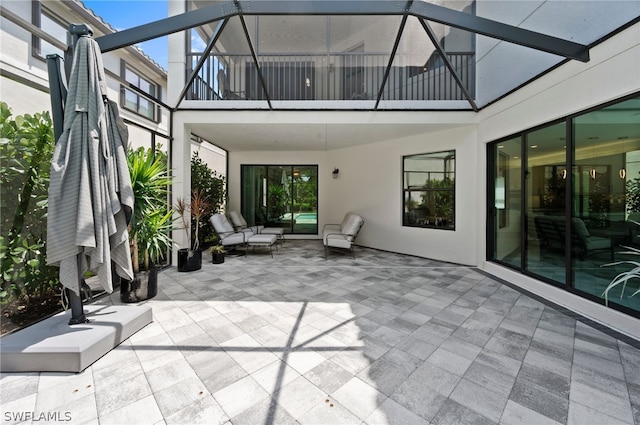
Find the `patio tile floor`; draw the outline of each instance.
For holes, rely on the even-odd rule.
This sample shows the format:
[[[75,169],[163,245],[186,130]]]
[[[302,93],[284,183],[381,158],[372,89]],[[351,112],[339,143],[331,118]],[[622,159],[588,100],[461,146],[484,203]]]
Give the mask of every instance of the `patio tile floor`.
[[[201,271],[180,274],[173,267],[160,273],[159,295],[146,303],[153,308],[154,321],[81,373],[5,373],[0,376],[1,423],[148,424],[341,424],[369,425],[388,424],[640,424],[640,343],[620,336],[554,306],[520,292],[472,268],[357,247],[357,259],[332,253],[325,261],[320,241],[288,240],[273,256],[260,252],[243,257],[227,257],[224,264],[204,263]],[[119,303],[117,293],[95,303]]]

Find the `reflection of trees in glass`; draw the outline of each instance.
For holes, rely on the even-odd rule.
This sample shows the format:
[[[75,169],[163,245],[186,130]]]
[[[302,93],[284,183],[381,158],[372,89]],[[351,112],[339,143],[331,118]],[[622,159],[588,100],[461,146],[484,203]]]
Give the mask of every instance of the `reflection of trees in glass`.
[[[425,185],[426,191],[421,195],[422,203],[416,208],[430,212],[433,217],[435,224],[440,225],[446,225],[453,222],[454,218],[454,179],[446,178],[442,180],[426,180]]]
[[[640,178],[635,178],[626,182],[626,209],[628,213],[640,212]]]
[[[268,192],[267,196],[268,200],[269,214],[272,217],[280,217],[284,215],[287,210],[287,206],[289,202],[288,198],[288,194],[282,186],[278,184],[270,184],[268,188]]]
[[[293,210],[297,212],[313,212],[317,211],[317,168],[311,168],[305,169],[296,177],[294,172],[294,185],[295,195],[293,198]]]
[[[560,174],[556,174],[555,167],[551,177],[546,179],[542,200],[542,207],[548,209],[563,209],[565,206],[565,181]]]

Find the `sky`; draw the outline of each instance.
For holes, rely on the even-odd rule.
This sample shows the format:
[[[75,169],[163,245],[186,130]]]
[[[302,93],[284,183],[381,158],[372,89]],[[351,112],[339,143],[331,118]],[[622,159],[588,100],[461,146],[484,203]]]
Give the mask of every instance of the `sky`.
[[[168,17],[168,0],[82,0],[85,5],[115,29],[120,31]],[[168,58],[167,43],[168,37],[164,36],[156,39],[141,43],[137,46],[166,70],[168,69]]]

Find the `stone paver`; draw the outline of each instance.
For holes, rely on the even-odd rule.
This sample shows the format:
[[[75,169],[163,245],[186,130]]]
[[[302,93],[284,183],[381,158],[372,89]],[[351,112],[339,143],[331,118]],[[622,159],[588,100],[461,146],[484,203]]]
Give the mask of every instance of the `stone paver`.
[[[472,268],[356,247],[356,259],[333,254],[325,261],[321,242],[289,240],[272,256],[259,253],[244,257],[228,257],[223,265],[205,263],[199,272],[179,273],[172,267],[160,273],[159,296],[145,303],[153,308],[154,321],[80,374],[29,373],[0,375],[1,423],[46,423],[38,415],[56,415],[66,423],[135,424],[217,424],[221,425],[322,424],[386,425],[395,424],[640,424],[640,342],[616,339],[612,332],[594,328],[586,321],[521,293]],[[102,304],[118,303],[118,294],[95,301]]]

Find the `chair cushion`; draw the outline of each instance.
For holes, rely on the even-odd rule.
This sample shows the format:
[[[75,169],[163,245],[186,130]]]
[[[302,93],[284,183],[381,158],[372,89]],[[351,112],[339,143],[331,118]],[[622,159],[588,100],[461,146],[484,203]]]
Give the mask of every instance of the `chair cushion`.
[[[325,242],[325,246],[348,249],[351,248],[352,240],[353,239],[349,240],[349,238],[343,235],[331,234],[326,236]]]
[[[228,216],[232,224],[235,228],[245,228],[248,226],[247,222],[243,216],[237,211],[232,211],[228,213]]]
[[[353,214],[349,212],[344,216],[344,217],[340,225],[340,227],[341,229],[348,225],[348,223],[351,218]]]
[[[600,237],[590,236],[586,244],[587,245],[587,249],[591,250],[602,249],[608,249],[612,247],[612,243],[611,239]]]
[[[225,215],[220,213],[216,213],[211,216],[210,221],[216,232],[222,237],[222,235],[235,232],[234,228],[229,222]]]
[[[581,219],[577,218],[572,218],[573,231],[575,232],[578,237],[586,243],[589,241],[590,235],[584,223]]]
[[[235,245],[244,244],[246,240],[246,238],[245,234],[241,233],[231,233],[221,239],[221,244],[224,246],[228,246]],[[247,235],[247,237],[249,236],[251,235]]]
[[[263,226],[258,226],[259,230],[259,233],[264,234],[270,234],[274,235],[281,236],[284,234],[284,228],[275,227],[271,227],[259,229]]]
[[[269,246],[276,242],[277,238],[277,236],[273,234],[256,234],[258,235],[253,235],[248,238],[248,244],[251,245],[265,245]]]
[[[351,242],[354,240],[362,225],[363,220],[359,215],[349,213],[341,225],[341,232],[346,235],[346,238]]]

